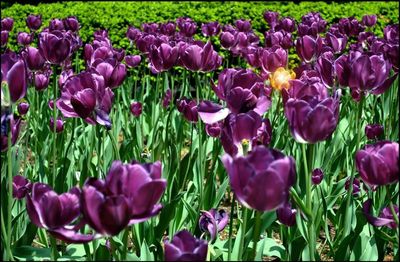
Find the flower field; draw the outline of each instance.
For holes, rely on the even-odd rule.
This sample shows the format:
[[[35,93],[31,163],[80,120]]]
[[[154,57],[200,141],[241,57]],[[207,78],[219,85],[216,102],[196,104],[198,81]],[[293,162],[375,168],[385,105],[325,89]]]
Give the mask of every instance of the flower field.
[[[335,260],[390,261],[399,260],[399,99],[398,95],[399,45],[398,10],[393,21],[383,14],[366,11],[367,2],[355,16],[328,18],[311,8],[296,17],[272,8],[260,9],[227,22],[224,12],[213,14],[214,3],[210,2],[210,18],[179,16],[167,19],[141,20],[142,10],[135,21],[121,22],[118,15],[92,16],[76,15],[73,7],[63,9],[65,16],[54,16],[52,4],[33,7],[17,5],[21,13],[15,13],[17,4],[2,10],[1,33],[1,252],[3,260],[112,261],[260,261],[280,260],[331,261]],[[172,9],[187,8],[186,3],[165,3]],[[240,7],[234,3],[220,3],[227,9]],[[343,4],[343,10],[353,10],[354,3]],[[104,18],[110,16],[110,27],[102,25]],[[198,12],[208,12],[204,5]],[[40,9],[47,13],[32,12]]]

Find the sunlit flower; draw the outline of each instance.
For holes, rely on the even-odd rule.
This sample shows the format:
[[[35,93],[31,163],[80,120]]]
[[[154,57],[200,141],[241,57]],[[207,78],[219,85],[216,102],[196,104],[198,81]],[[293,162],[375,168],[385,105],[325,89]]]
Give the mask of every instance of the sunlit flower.
[[[288,89],[290,86],[290,80],[294,79],[296,76],[294,72],[292,71],[285,70],[283,67],[279,67],[277,70],[270,75],[270,82],[271,86],[275,89],[282,90],[283,88]]]

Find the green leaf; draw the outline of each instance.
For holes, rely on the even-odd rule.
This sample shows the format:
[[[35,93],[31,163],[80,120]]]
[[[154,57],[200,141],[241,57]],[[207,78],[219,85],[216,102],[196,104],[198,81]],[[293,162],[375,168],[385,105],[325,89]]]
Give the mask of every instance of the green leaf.
[[[51,260],[51,249],[49,248],[39,248],[28,246],[20,246],[22,247],[17,247],[13,249],[13,254],[14,258],[15,258],[22,261],[36,261]]]
[[[140,261],[154,261],[154,256],[152,252],[150,251],[145,239],[144,239],[140,249]]]
[[[375,238],[372,234],[372,237],[369,232],[369,224],[366,224],[363,229],[361,233],[357,238],[354,245],[350,256],[350,260],[355,261],[376,261],[378,258],[378,252],[376,243]]]

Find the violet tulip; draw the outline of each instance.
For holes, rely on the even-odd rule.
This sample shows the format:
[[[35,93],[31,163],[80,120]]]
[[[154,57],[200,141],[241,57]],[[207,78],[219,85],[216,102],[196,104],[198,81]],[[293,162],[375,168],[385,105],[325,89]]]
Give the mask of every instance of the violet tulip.
[[[285,49],[288,49],[293,46],[292,34],[282,30],[278,31],[269,31],[265,32],[265,46],[268,47],[272,47],[276,45],[280,46]]]
[[[321,51],[323,42],[321,37],[317,36],[315,39],[314,37],[307,35],[300,37],[296,40],[296,51],[298,55],[304,62],[309,63],[315,60],[320,51]]]
[[[399,144],[395,142],[387,141],[380,141],[374,144],[367,144],[364,148],[357,151],[355,158],[357,171],[358,171],[362,179],[367,185],[372,186],[381,186],[390,184],[395,183],[399,181],[399,168],[398,164],[399,160]]]
[[[210,124],[206,124],[205,127],[206,132],[209,136],[214,137],[219,137],[221,133],[221,124],[217,122],[217,123]]]
[[[1,31],[1,47],[5,46],[8,43],[9,33],[8,31]]]
[[[208,42],[202,47],[196,44],[187,46],[184,51],[181,55],[181,60],[185,68],[191,71],[198,71],[207,72],[212,71],[216,69],[221,65],[222,61],[222,57],[218,55],[218,54],[213,48],[211,42]]]
[[[18,175],[13,177],[13,190],[12,194],[14,198],[19,199],[21,199],[31,192],[32,188],[32,183],[26,178],[22,176]]]
[[[296,223],[296,217],[297,211],[296,209],[292,209],[292,207],[289,202],[286,202],[284,205],[276,210],[277,217],[279,221],[280,222],[285,225],[290,227],[295,225]]]
[[[80,26],[79,23],[78,19],[74,16],[70,16],[64,19],[63,18],[63,23],[65,30],[69,30],[73,32],[74,32],[78,31]]]
[[[333,51],[334,49],[335,54],[339,54],[340,53],[345,49],[347,44],[347,40],[348,40],[346,35],[343,35],[339,33],[335,33],[335,34],[328,32],[325,36],[325,41],[328,46],[332,47]]]
[[[138,102],[133,102],[132,104],[131,102],[130,109],[131,113],[136,117],[139,117],[141,115],[142,111],[142,103]]]
[[[159,29],[161,34],[167,35],[170,36],[174,35],[176,31],[176,24],[174,22],[170,21],[167,22],[162,24],[161,23]]]
[[[185,118],[189,121],[193,123],[196,123],[198,120],[198,107],[196,101],[192,99],[188,99],[185,97],[184,97],[178,101],[177,104],[178,111],[182,113]]]
[[[126,34],[127,38],[131,41],[136,41],[141,35],[141,31],[138,29],[132,26],[129,26]]]
[[[12,147],[17,141],[20,131],[21,118],[15,115],[13,115],[8,112],[2,112],[1,117],[1,152],[5,152],[7,150],[8,146],[8,133],[11,127],[11,143]]]
[[[177,46],[172,47],[169,44],[163,43],[158,47],[157,47],[153,44],[150,48],[149,56],[150,66],[153,72],[160,73],[158,72],[166,71],[173,67],[176,63],[178,58],[179,52],[179,50]]]
[[[42,16],[40,15],[34,15],[32,14],[28,16],[26,20],[26,24],[30,30],[35,31],[39,29],[41,27],[42,23]]]
[[[371,27],[375,25],[377,21],[377,16],[375,15],[365,15],[362,18],[362,20],[361,24],[368,27]]]
[[[33,40],[33,34],[29,34],[25,32],[19,32],[17,36],[17,41],[20,45],[25,46],[30,45]]]
[[[210,22],[202,25],[202,27],[201,27],[203,35],[207,37],[215,36],[219,34],[221,30],[221,26],[220,26],[219,22],[215,21],[216,22]]]
[[[112,89],[116,88],[122,84],[127,74],[127,70],[125,64],[120,63],[115,59],[108,59],[107,61],[101,62],[95,66],[95,71],[102,76],[103,76],[105,82],[105,86],[110,88]]]
[[[312,177],[311,175],[312,182],[314,185],[318,185],[322,182],[324,175],[323,171],[319,168],[317,168],[312,171]]]
[[[288,56],[287,51],[282,48],[278,46],[274,46],[274,47],[268,49],[264,49],[262,55],[261,60],[261,64],[263,71],[269,74],[269,73],[273,72],[280,67],[286,67],[288,60]]]
[[[179,33],[185,36],[186,37],[192,37],[196,32],[197,26],[195,22],[192,19],[188,18],[180,18],[176,19],[176,21],[177,24],[179,29]]]
[[[294,183],[296,178],[295,163],[294,158],[286,156],[278,150],[267,148],[263,146],[257,146],[246,156],[241,156],[233,158],[227,154],[223,156],[222,161],[229,176],[231,187],[240,203],[246,207],[255,209],[259,211],[271,211],[281,207],[287,202],[289,195],[289,189]]]
[[[219,210],[212,208],[214,209],[212,209],[208,211],[201,211],[201,215],[199,221],[199,226],[201,231],[206,232],[210,235],[211,239],[210,240],[211,242],[215,241],[218,232],[220,232],[225,228],[228,223],[229,219],[229,215],[227,214],[225,210],[221,209]]]
[[[114,95],[110,88],[105,86],[104,79],[101,75],[87,72],[83,72],[78,75],[68,78],[65,83],[61,92],[61,96],[57,101],[57,107],[62,113],[64,117],[80,117],[90,124],[94,125],[97,123],[106,126],[107,128],[111,128],[111,122],[109,118],[109,114],[111,110],[112,103]]]
[[[375,217],[371,214],[372,204],[372,199],[368,199],[366,202],[364,202],[362,210],[364,215],[369,223],[377,227],[386,226],[392,229],[394,229],[398,227],[394,218],[391,210],[390,207],[385,207],[381,212],[379,216],[380,217]],[[396,213],[397,217],[399,217],[399,208],[397,205],[393,205],[394,212]]]
[[[50,80],[50,76],[48,74],[44,73],[38,73],[38,72],[34,74],[34,85],[36,90],[41,91],[47,88],[49,84]]]
[[[31,71],[42,70],[45,63],[45,60],[37,48],[28,46],[23,54],[24,57],[26,61],[28,67]]]
[[[206,261],[208,246],[207,242],[204,240],[195,238],[190,232],[186,230],[182,230],[174,235],[173,239],[168,243],[167,241],[164,245],[165,251],[165,255],[164,257],[165,261]]]
[[[63,131],[64,129],[64,121],[59,117],[58,119],[57,117],[56,124],[56,133],[59,133]],[[49,128],[51,132],[54,132],[54,122],[53,117],[51,117],[49,123]]]
[[[240,19],[235,21],[235,25],[239,32],[249,32],[251,29],[251,22],[248,20]]]
[[[360,184],[360,180],[356,178],[353,179],[353,183],[352,187],[353,191],[352,193],[355,197],[356,196],[359,194],[361,189]],[[350,183],[350,177],[346,179],[345,186],[345,190],[347,191],[349,189]]]
[[[11,102],[15,103],[26,95],[27,90],[28,80],[27,70],[25,62],[22,58],[17,58],[12,52],[1,55],[1,63],[2,81],[6,80],[10,94]]]
[[[24,115],[27,114],[28,111],[30,106],[29,103],[23,102],[22,102],[18,104],[17,108],[18,112],[20,115]]]
[[[252,138],[252,147],[256,147],[258,145],[262,145],[267,146],[270,144],[272,137],[272,127],[269,119],[267,118],[263,118],[262,121],[261,125],[257,130],[257,132],[256,136]]]
[[[220,38],[221,46],[225,48],[226,49],[228,49],[234,46],[236,41],[235,37],[232,33],[228,32],[223,32],[220,34]]]
[[[9,17],[8,17],[1,19],[1,31],[12,31],[13,26],[14,22],[14,19]]]
[[[94,235],[84,235],[77,232],[82,223],[71,224],[77,220],[80,215],[80,190],[76,187],[72,188],[69,192],[59,195],[53,191],[51,187],[42,183],[34,183],[33,186],[31,195],[27,194],[26,197],[26,208],[31,222],[38,227],[47,229],[49,233],[64,241],[72,243],[84,243],[89,242],[94,239]]]
[[[71,43],[70,39],[66,35],[66,34],[60,31],[56,30],[55,31],[47,32],[44,31],[39,34],[39,50],[42,56],[48,61],[52,64],[60,64],[67,59],[71,52]]]
[[[376,124],[368,124],[365,128],[365,133],[368,139],[376,139],[381,136],[383,135],[384,129],[382,125]]]
[[[133,68],[138,66],[140,64],[141,60],[141,56],[139,55],[127,55],[129,56],[125,56],[125,60],[126,64],[129,68]]]
[[[277,12],[269,11],[265,11],[263,15],[265,21],[267,22],[271,29],[274,29],[277,24],[278,24],[279,20],[279,13]]]

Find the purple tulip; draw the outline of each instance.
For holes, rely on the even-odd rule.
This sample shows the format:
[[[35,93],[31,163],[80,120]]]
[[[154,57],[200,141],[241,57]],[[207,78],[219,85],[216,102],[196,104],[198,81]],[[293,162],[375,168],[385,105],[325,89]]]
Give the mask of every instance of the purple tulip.
[[[59,117],[58,119],[57,117],[56,126],[56,133],[59,133],[63,131],[64,129],[64,121]],[[51,117],[49,123],[49,128],[51,132],[54,132],[54,122],[53,117]]]
[[[113,57],[119,62],[120,62],[124,59],[125,55],[125,50],[122,48],[117,48],[119,49],[114,48],[112,49]]]
[[[185,68],[191,71],[198,71],[207,72],[212,71],[216,69],[221,65],[222,61],[222,57],[218,55],[218,54],[213,48],[211,42],[207,42],[203,47],[196,45],[190,45],[186,47],[184,51],[181,55],[181,60]]]
[[[226,118],[226,117],[229,113],[229,110],[218,104],[214,103],[210,101],[204,100],[203,102],[202,100],[198,106],[198,113],[203,122],[207,124],[212,124],[222,120]]]
[[[276,210],[277,217],[279,221],[280,222],[285,225],[290,227],[295,225],[296,223],[296,217],[297,211],[296,209],[292,209],[292,207],[289,202],[286,202],[284,205]]]
[[[209,233],[211,238],[210,240],[211,242],[215,241],[218,232],[220,232],[225,228],[228,223],[229,219],[229,215],[227,214],[225,210],[221,209],[219,210],[212,208],[214,209],[212,209],[208,211],[201,211],[201,215],[199,221],[199,226],[201,231],[203,232],[207,232]]]
[[[23,54],[24,57],[28,67],[31,71],[42,70],[45,63],[45,59],[42,56],[37,48],[28,46],[25,50],[26,50]]]
[[[141,164],[134,162],[131,164],[123,164],[119,161],[114,161],[109,171],[105,181],[92,178],[88,179],[83,186],[81,202],[83,215],[88,224],[99,233],[103,235],[116,235],[127,226],[133,224],[142,222],[156,215],[161,211],[162,205],[157,203],[161,197],[166,187],[166,180],[161,178],[161,163],[157,162],[150,164]]]
[[[141,60],[141,56],[139,55],[127,55],[129,56],[125,56],[125,60],[126,64],[129,68],[133,68],[138,66],[140,64]]]
[[[189,18],[179,18],[175,20],[177,24],[179,29],[179,33],[185,36],[186,37],[192,37],[196,32],[197,26],[195,22]]]
[[[136,41],[141,35],[142,34],[140,30],[132,26],[129,26],[126,34],[127,38],[131,41]]]
[[[333,87],[334,83],[334,62],[335,58],[333,52],[329,49],[328,48],[325,52],[321,53],[317,60],[316,64],[316,68],[320,75],[322,81],[327,88]]]
[[[13,18],[7,17],[1,20],[1,31],[12,31],[13,26],[14,22]]]
[[[222,32],[220,35],[220,41],[223,48],[228,49],[234,46],[236,42],[235,36],[232,33],[228,32]]]
[[[15,115],[13,115],[6,111],[7,112],[2,112],[1,119],[1,152],[5,152],[7,150],[8,146],[8,133],[11,125],[11,143],[12,147],[17,141],[20,131],[21,118]]]
[[[375,25],[377,21],[377,16],[375,15],[365,15],[362,18],[362,20],[361,24],[368,27],[371,27]]]
[[[252,147],[256,147],[258,145],[263,145],[267,147],[270,143],[272,138],[272,127],[269,119],[268,118],[264,118],[263,120],[262,118],[262,123],[260,127],[257,130],[257,134],[252,140]]]
[[[26,24],[31,31],[35,31],[39,29],[41,27],[42,23],[42,16],[40,15],[32,15],[32,14],[28,16],[26,20]]]
[[[74,226],[70,226],[80,216],[80,190],[76,187],[72,188],[69,192],[59,195],[53,191],[51,187],[42,183],[33,183],[32,195],[26,194],[26,208],[30,219],[32,223],[39,227],[47,229],[49,233],[64,241],[72,243],[84,243],[92,241],[95,237],[92,235],[83,235],[77,232],[82,223],[78,223]]]
[[[176,63],[178,58],[179,52],[179,50],[177,46],[172,47],[169,44],[163,43],[158,47],[157,47],[153,45],[151,46],[149,54],[150,66],[153,72],[160,73],[158,72],[166,71],[173,67]]]
[[[67,59],[71,52],[71,42],[70,38],[60,31],[55,30],[51,32],[46,32],[44,31],[39,34],[39,50],[42,56],[48,61],[52,64],[60,64]]]
[[[296,40],[296,51],[299,56],[304,62],[309,63],[315,60],[317,56],[321,50],[323,42],[321,37],[318,36],[315,38],[311,36],[307,35],[300,37]]]
[[[165,35],[170,36],[174,35],[176,31],[176,24],[174,22],[170,21],[169,21],[166,23],[160,24],[160,33]]]
[[[208,246],[207,242],[204,240],[195,238],[188,230],[183,230],[175,234],[171,242],[169,243],[166,242],[164,245],[165,251],[165,258],[164,256],[165,261],[206,261]]]
[[[112,89],[116,88],[122,84],[127,74],[127,70],[125,64],[120,63],[115,59],[111,59],[106,62],[106,61],[100,63],[95,66],[95,71],[99,74],[104,77],[105,85],[105,86],[110,88]]]
[[[362,149],[357,152],[355,157],[356,165],[357,170],[364,182],[370,186],[379,186],[391,184],[400,181],[398,176],[399,172],[398,160],[399,162],[399,144],[395,142],[385,141],[381,141],[374,144],[367,145]]]
[[[219,34],[221,30],[221,26],[220,26],[219,22],[215,21],[216,22],[210,22],[202,25],[202,27],[201,27],[203,35],[207,37],[215,36]]]
[[[133,102],[132,104],[131,102],[130,109],[131,113],[136,117],[139,117],[141,115],[142,111],[142,104],[139,102]]]
[[[274,29],[277,24],[278,24],[279,18],[279,13],[277,12],[269,11],[265,11],[263,15],[265,21],[267,22],[271,29]]]
[[[24,60],[22,58],[18,58],[15,53],[9,52],[1,55],[1,64],[2,82],[5,81],[7,82],[11,100],[11,102],[15,103],[26,95],[28,78],[26,65]]]
[[[318,185],[322,182],[324,175],[323,171],[319,168],[317,168],[312,171],[312,175],[311,180],[312,178],[312,182],[314,185]]]
[[[221,124],[219,123],[215,123],[211,124],[206,124],[205,127],[206,132],[209,136],[214,137],[219,137],[221,133]]]
[[[172,99],[172,93],[171,89],[167,89],[164,96],[162,101],[162,105],[164,108],[168,108],[169,105]]]
[[[8,43],[9,33],[8,31],[1,31],[1,47],[5,46]]]
[[[320,13],[316,12],[310,12],[305,15],[302,16],[302,21],[298,26],[298,32],[299,36],[303,36],[308,35],[315,37],[320,33],[324,32],[326,28],[327,22],[321,17]]]
[[[17,109],[19,114],[22,115],[26,115],[28,111],[30,106],[29,103],[23,102],[22,102],[18,104]]]
[[[339,115],[339,110],[340,90],[336,90],[334,97],[329,97],[321,100],[316,97],[306,96],[300,99],[294,98],[289,98],[285,105],[285,115],[289,123],[290,131],[297,142],[304,143],[311,143],[313,144],[319,141],[323,141],[329,138],[335,130],[338,123]]]
[[[288,59],[288,56],[287,51],[282,48],[278,46],[274,46],[274,47],[268,49],[264,49],[262,54],[261,61],[261,65],[264,72],[268,74],[275,71],[277,68],[282,67],[286,67]]]
[[[294,32],[296,29],[296,23],[294,19],[289,17],[284,17],[286,18],[281,19],[278,26],[280,30],[281,29],[287,32]]]
[[[240,203],[246,207],[255,209],[259,211],[271,211],[281,207],[287,202],[290,188],[294,183],[296,178],[295,163],[294,158],[286,156],[278,150],[267,148],[263,146],[257,146],[246,156],[241,156],[233,158],[227,154],[223,156],[222,161],[229,176],[231,187]]]
[[[156,41],[160,41],[160,39],[158,39],[153,35],[143,35],[136,40],[136,46],[139,51],[145,54],[149,53],[150,49],[150,46],[156,44]]]
[[[359,21],[353,17],[349,17],[347,18],[343,18],[339,20],[338,27],[340,33],[345,34],[348,36],[356,36],[360,34],[360,33],[364,31],[365,27],[361,25]]]
[[[57,101],[57,107],[62,113],[64,117],[80,117],[90,124],[94,125],[97,123],[106,126],[107,128],[111,128],[111,122],[109,118],[109,114],[111,110],[112,103],[114,95],[110,88],[105,86],[103,76],[96,74],[87,72],[83,72],[78,75],[68,78],[65,83],[61,92],[61,96]]]
[[[198,120],[198,107],[196,101],[192,99],[188,99],[185,97],[184,97],[178,101],[177,104],[178,111],[183,114],[184,117],[189,121],[193,123],[196,123]]]
[[[365,128],[365,133],[368,139],[376,139],[382,135],[383,135],[384,129],[385,128],[381,125],[377,124],[368,124]]]
[[[45,74],[39,73],[35,73],[34,78],[34,85],[36,90],[41,91],[47,88],[49,84],[50,78],[50,76],[49,75],[44,73]]]
[[[54,30],[58,31],[65,30],[64,24],[62,20],[57,18],[50,20],[49,25],[49,27],[48,27],[50,31],[56,31]]]
[[[325,34],[325,41],[328,46],[332,47],[333,51],[334,49],[335,54],[339,54],[340,53],[345,49],[347,44],[347,40],[348,40],[346,35],[343,35],[339,33],[334,34],[329,32]]]
[[[398,227],[393,216],[393,214],[390,208],[391,207],[385,207],[381,212],[379,216],[380,217],[375,217],[371,214],[372,204],[372,199],[369,199],[365,202],[364,202],[362,211],[366,218],[369,223],[377,227],[386,226],[392,229],[396,229]],[[394,205],[393,208],[397,216],[398,218],[399,216],[399,209],[397,205]]]
[[[352,194],[355,196],[357,196],[359,194],[360,190],[360,180],[356,178],[354,178],[353,181],[353,190]],[[347,178],[346,182],[345,183],[345,190],[347,191],[349,189],[350,183],[350,178]]]
[[[29,34],[25,32],[19,32],[17,36],[17,41],[20,45],[25,46],[30,45],[33,40],[33,34]]]
[[[235,25],[239,32],[249,32],[251,29],[251,22],[248,20],[240,19],[235,21]]]
[[[27,194],[31,192],[32,188],[32,184],[29,180],[22,176],[18,175],[13,177],[13,194],[12,192],[13,197],[17,199],[21,199],[25,197],[26,195]]]
[[[292,34],[285,31],[270,31],[272,30],[265,32],[265,46],[268,47],[272,47],[276,45],[280,46],[285,49],[289,49],[293,45]]]
[[[394,25],[389,25],[384,28],[384,38],[388,43],[398,45],[399,43],[399,24],[392,24]]]
[[[249,65],[255,68],[257,68],[261,67],[261,62],[264,49],[260,47],[254,47],[252,46],[247,48],[246,52],[243,53],[244,57]]]
[[[65,30],[69,30],[73,32],[74,32],[78,31],[80,26],[79,23],[78,19],[74,16],[70,16],[64,19],[63,18],[63,23]]]

